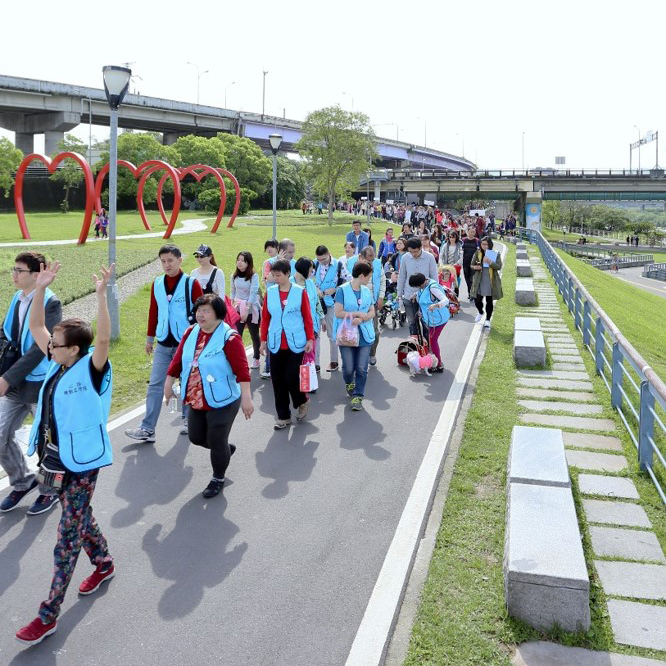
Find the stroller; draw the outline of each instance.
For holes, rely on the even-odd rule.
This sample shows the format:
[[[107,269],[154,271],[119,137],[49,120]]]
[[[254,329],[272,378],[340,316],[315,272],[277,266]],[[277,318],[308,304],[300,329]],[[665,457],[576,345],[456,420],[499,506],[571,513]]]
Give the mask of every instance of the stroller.
[[[389,294],[388,299],[379,312],[379,322],[382,326],[386,325],[386,321],[390,316],[391,325],[392,329],[404,326],[406,322],[406,313],[400,310],[398,299],[394,294]]]
[[[429,344],[424,334],[421,313],[419,312],[416,319],[416,336],[412,336],[408,339],[400,342],[396,351],[397,357],[397,361],[399,365],[407,365],[407,355],[411,352],[417,352],[421,356],[425,356],[429,355]]]

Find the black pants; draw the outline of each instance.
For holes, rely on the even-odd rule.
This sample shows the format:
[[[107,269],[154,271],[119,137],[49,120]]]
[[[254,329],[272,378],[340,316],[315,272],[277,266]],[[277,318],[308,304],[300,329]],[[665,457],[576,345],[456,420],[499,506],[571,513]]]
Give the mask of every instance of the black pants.
[[[252,340],[253,350],[253,359],[260,359],[260,324],[251,322],[249,319],[245,322],[237,321],[236,327],[242,339],[245,326],[247,326]]]
[[[191,442],[196,445],[209,449],[213,475],[217,479],[223,479],[229,464],[231,453],[228,438],[233,423],[239,410],[241,398],[223,407],[207,410],[198,410],[190,407],[188,418],[188,435]]]
[[[486,319],[489,320],[491,319],[494,307],[493,304],[493,300],[492,296],[485,296],[485,309]],[[475,298],[475,304],[479,314],[484,315],[483,302],[483,296],[477,295]]]
[[[291,414],[289,400],[291,396],[292,406],[296,409],[307,401],[307,396],[300,389],[300,382],[299,369],[302,362],[303,352],[296,353],[288,349],[284,350],[280,349],[277,353],[270,352],[270,363],[271,375],[277,418],[281,420],[290,420]]]
[[[472,280],[471,257],[469,261],[463,260],[463,268],[464,278],[467,286],[468,296],[469,296],[471,292]]]

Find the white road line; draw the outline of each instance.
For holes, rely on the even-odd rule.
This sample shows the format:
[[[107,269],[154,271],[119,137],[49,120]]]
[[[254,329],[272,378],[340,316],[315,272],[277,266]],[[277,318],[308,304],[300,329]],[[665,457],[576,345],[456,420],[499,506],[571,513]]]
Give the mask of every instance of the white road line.
[[[482,325],[475,325],[458,367],[454,380],[448,393],[438,421],[434,430],[370,598],[346,662],[346,666],[376,666],[383,662],[414,560],[436,490],[438,481],[467,383],[478,348],[483,330]],[[502,245],[502,258],[506,256],[506,245]]]

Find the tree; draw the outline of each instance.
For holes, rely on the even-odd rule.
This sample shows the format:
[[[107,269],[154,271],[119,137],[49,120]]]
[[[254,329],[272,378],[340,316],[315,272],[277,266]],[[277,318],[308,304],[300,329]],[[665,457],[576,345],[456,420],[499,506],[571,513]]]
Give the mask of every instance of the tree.
[[[352,189],[358,188],[359,182],[371,167],[372,161],[377,155],[374,132],[369,124],[369,117],[362,113],[345,111],[338,104],[312,112],[307,116],[303,125],[303,135],[295,147],[305,159],[316,190],[325,195],[328,200],[328,221],[331,226],[333,222],[333,206],[337,197],[348,196]]]
[[[50,178],[53,181],[61,184],[65,192],[63,201],[60,206],[63,213],[69,211],[69,196],[71,189],[78,188],[84,178],[83,170],[77,162],[69,158],[60,163],[55,172]],[[58,143],[58,149],[51,157],[62,152],[75,152],[85,157],[87,150],[87,146],[73,134],[65,134],[64,139]]]
[[[561,205],[561,201],[544,201],[542,207],[542,219],[544,223],[548,228],[553,229],[555,225],[561,224],[562,216]]]
[[[303,164],[289,159],[285,157],[277,157],[277,207],[283,209],[295,208],[306,198],[306,184],[305,177],[303,173]],[[260,199],[258,203],[260,207],[272,208],[272,187],[270,187]]]
[[[217,212],[219,209],[221,197],[219,187],[216,185],[215,189],[206,189],[199,194],[198,201],[206,211]],[[251,199],[255,197],[255,192],[246,188],[240,188],[241,201],[239,208],[238,215],[244,215],[249,211]],[[227,195],[225,209],[225,214],[231,214],[234,207],[236,194],[234,188],[227,188]]]
[[[14,183],[14,173],[18,168],[23,158],[23,154],[21,150],[14,147],[11,141],[6,138],[0,138],[0,190],[4,191],[4,196],[9,197],[10,191]]]
[[[226,152],[224,144],[216,137],[208,138],[192,135],[188,135],[179,138],[171,147],[177,155],[175,166],[188,166],[196,164],[201,164],[217,168],[224,168]],[[183,195],[191,199],[198,199],[203,190],[219,188],[217,181],[210,175],[199,183],[191,176],[187,178],[182,186]],[[172,187],[168,187],[164,191],[172,191]]]

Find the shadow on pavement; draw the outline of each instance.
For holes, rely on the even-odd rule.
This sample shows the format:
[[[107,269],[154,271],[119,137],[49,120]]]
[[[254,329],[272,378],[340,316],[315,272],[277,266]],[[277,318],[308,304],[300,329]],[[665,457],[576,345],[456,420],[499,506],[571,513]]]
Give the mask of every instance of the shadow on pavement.
[[[43,529],[45,516],[26,517],[25,510],[15,510],[10,516],[3,516],[2,525],[2,535],[23,520],[23,525],[20,532],[0,550],[0,596],[16,582],[21,571],[20,563],[23,556],[28,553],[30,546]],[[56,541],[56,533],[53,532],[52,537],[54,545]],[[59,511],[59,505],[52,510]]]
[[[223,516],[228,503],[222,494],[207,501],[198,494],[180,509],[173,529],[159,538],[164,526],[155,523],[144,535],[142,546],[149,558],[155,576],[174,583],[163,593],[158,605],[158,611],[161,618],[167,620],[185,617],[198,607],[203,597],[205,588],[211,589],[222,583],[231,572],[240,562],[248,547],[246,541],[228,550],[231,541],[239,532],[238,526]]]
[[[348,404],[345,408],[345,419],[336,426],[340,440],[340,447],[347,450],[362,450],[368,458],[377,461],[388,460],[391,452],[378,444],[386,439],[386,435],[381,424],[373,420],[366,411],[352,412]]]
[[[303,482],[309,479],[317,462],[315,453],[320,443],[307,438],[320,431],[313,423],[306,421],[294,425],[282,431],[275,432],[270,438],[264,451],[258,451],[255,455],[256,468],[261,477],[274,480],[262,490],[262,495],[268,499],[279,499],[289,494],[289,482]]]
[[[142,443],[131,444],[123,448],[121,452],[130,454],[125,457],[123,467],[115,491],[116,496],[126,501],[127,505],[116,512],[111,519],[111,525],[115,528],[128,527],[141,519],[147,507],[153,505],[166,505],[178,497],[187,486],[193,477],[193,470],[191,466],[184,467],[184,461],[190,445],[186,436],[179,436],[174,428],[173,437],[178,439],[164,456],[160,455],[155,445]]]

